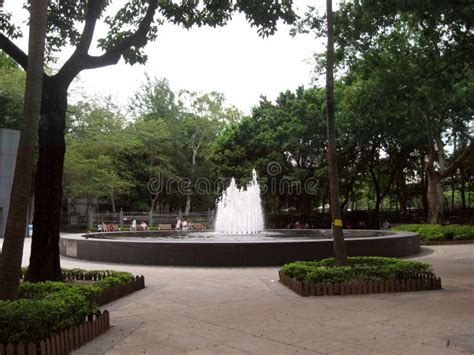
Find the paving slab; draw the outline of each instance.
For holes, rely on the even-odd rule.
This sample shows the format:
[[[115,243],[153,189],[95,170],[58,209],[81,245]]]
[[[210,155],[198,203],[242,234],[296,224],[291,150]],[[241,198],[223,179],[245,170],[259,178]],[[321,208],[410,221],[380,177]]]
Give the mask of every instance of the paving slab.
[[[62,257],[61,263],[64,268],[107,269],[122,270],[145,276],[147,288],[105,306],[111,313],[112,329],[73,353],[78,354],[357,354],[474,354],[474,244],[458,245],[423,247],[421,253],[412,259],[430,263],[443,282],[443,290],[405,293],[323,297],[300,297],[278,282],[278,269],[273,267],[253,268],[201,268],[144,266],[90,262]],[[25,241],[24,265],[28,265],[30,238]]]

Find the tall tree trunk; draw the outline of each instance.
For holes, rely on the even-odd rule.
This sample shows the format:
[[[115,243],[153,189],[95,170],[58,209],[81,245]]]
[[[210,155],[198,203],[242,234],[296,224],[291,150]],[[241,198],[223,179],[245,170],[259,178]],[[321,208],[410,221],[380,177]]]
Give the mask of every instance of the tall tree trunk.
[[[382,199],[376,196],[376,200],[374,209],[373,214],[373,226],[372,224],[371,228],[379,229],[381,224],[380,221],[380,207],[382,200]]]
[[[460,173],[461,183],[460,188],[461,204],[461,208],[463,213],[466,207],[465,188],[465,176],[464,169],[462,168],[460,168]]]
[[[425,113],[424,116],[427,128],[427,135],[429,147],[429,155],[425,170],[426,170],[428,178],[428,184],[427,195],[430,212],[429,213],[429,219],[430,223],[444,223],[444,202],[445,200],[441,184],[441,179],[451,175],[466,159],[474,153],[474,136],[468,135],[469,145],[464,148],[455,161],[448,165],[447,166],[444,151],[444,145],[440,137],[434,135],[431,120],[429,115]],[[439,171],[435,171],[435,161],[439,167]],[[437,145],[437,151],[435,145],[435,141]]]
[[[455,207],[455,176],[454,172],[451,176],[451,211],[454,211]]]
[[[336,144],[335,118],[334,89],[333,66],[334,68],[334,40],[333,23],[332,0],[327,0],[327,57],[326,87],[327,117],[328,154],[331,212],[334,255],[336,265],[343,265],[347,264],[347,255],[344,238],[339,197],[340,193],[338,172],[337,167]]]
[[[18,297],[23,248],[28,211],[28,206],[31,195],[32,179],[35,148],[37,139],[38,121],[41,106],[45,39],[47,16],[47,0],[38,0],[31,3],[30,14],[29,49],[29,56],[27,66],[27,72],[24,107],[21,132],[11,196],[11,200],[2,253],[0,260],[0,299],[14,299]]]
[[[420,171],[421,178],[421,182],[420,180],[422,194],[421,195],[422,208],[424,211],[424,213],[427,213],[428,208],[429,210],[428,200],[427,196],[428,196],[427,188],[427,184],[426,180],[427,180],[426,176],[427,176],[425,163],[424,160],[425,156],[423,154],[421,157],[421,173]]]
[[[159,196],[159,193],[157,193],[152,197],[151,202],[150,209],[150,213],[154,213],[156,208],[156,204],[158,200]]]
[[[195,166],[196,162],[196,158],[200,144],[196,144],[195,140],[197,139],[197,132],[193,135],[192,140],[192,151],[193,149],[192,158],[192,178],[194,179]],[[186,197],[185,215],[189,215],[189,214],[191,210],[191,193],[188,193]]]
[[[59,244],[62,195],[62,183],[65,148],[65,118],[67,107],[67,87],[60,86],[56,82],[52,82],[47,91],[47,96],[43,97],[42,110],[39,131],[39,157],[37,166],[35,190],[36,194],[33,224],[33,232],[30,263],[26,277],[27,281],[36,282],[51,280],[62,281],[62,274],[60,266]]]
[[[428,222],[432,224],[444,224],[444,205],[445,199],[441,185],[440,177],[437,172],[432,173],[428,172],[428,183],[427,196],[429,212],[428,218]]]
[[[110,198],[111,198],[111,202],[112,212],[115,213],[116,213],[116,209],[115,196],[113,191],[111,191]]]

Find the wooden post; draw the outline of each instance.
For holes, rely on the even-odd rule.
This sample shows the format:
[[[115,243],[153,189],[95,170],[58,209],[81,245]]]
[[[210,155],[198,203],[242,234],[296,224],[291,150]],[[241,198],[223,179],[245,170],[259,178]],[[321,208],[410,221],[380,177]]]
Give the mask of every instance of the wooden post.
[[[60,339],[59,334],[56,334],[52,336],[55,338],[56,344],[56,354],[62,354],[61,349]]]
[[[379,291],[380,293],[384,293],[385,291],[385,286],[383,280],[381,281],[379,281]]]
[[[29,345],[28,343],[27,350],[27,354],[30,355],[36,355],[37,353],[37,348],[35,344],[31,343]],[[40,344],[43,343],[44,345],[44,342],[40,342]]]
[[[47,338],[45,341],[45,354],[50,355],[52,354],[51,339],[52,338]]]
[[[104,310],[103,314],[106,320],[106,328],[108,329],[110,326],[110,316],[108,311],[106,310]]]
[[[6,354],[9,355],[14,355],[15,351],[14,345],[12,343],[8,343],[6,347]]]
[[[66,341],[65,332],[63,331],[62,330],[59,334],[60,352],[62,354],[66,354]]]
[[[76,327],[74,327],[74,336],[73,349],[76,349],[80,347],[80,336],[79,329],[76,325]]]
[[[49,354],[55,355],[59,355],[56,351],[56,341],[54,335],[49,338],[50,340],[50,352]]]
[[[400,287],[401,285],[400,289],[403,293],[404,292],[407,290],[406,285],[406,280],[402,279],[400,282]]]
[[[84,324],[80,324],[79,327],[79,347],[81,346],[85,343]]]
[[[19,343],[16,347],[16,355],[26,355],[25,351],[25,347],[23,343]]]
[[[332,296],[332,294],[333,296],[335,292],[334,291],[334,286],[332,283],[328,285],[328,295]]]

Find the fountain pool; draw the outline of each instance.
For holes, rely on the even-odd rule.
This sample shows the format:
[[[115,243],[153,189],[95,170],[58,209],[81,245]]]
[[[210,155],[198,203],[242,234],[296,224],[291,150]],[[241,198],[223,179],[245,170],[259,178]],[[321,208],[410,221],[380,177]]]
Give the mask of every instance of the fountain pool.
[[[257,238],[253,235],[225,235],[209,232],[164,231],[100,233],[84,235],[61,235],[60,248],[61,255],[81,259],[114,263],[153,265],[200,266],[278,266],[288,262],[299,260],[313,260],[333,256],[333,243],[328,230],[270,230],[258,234]],[[401,257],[417,254],[420,250],[420,237],[416,233],[367,230],[345,230],[346,245],[349,256],[376,256]]]
[[[137,232],[94,233],[83,235],[73,235],[61,236],[60,247],[60,255],[87,260],[116,263],[155,265],[198,266],[278,266],[288,262],[327,258],[333,256],[333,244],[330,230],[264,230],[263,215],[260,198],[260,189],[257,182],[257,176],[254,169],[251,182],[244,188],[237,188],[234,178],[217,203],[216,231],[190,231],[172,230]],[[416,233],[367,230],[344,230],[348,255],[353,256],[376,256],[401,257],[415,254],[420,251],[420,236]]]

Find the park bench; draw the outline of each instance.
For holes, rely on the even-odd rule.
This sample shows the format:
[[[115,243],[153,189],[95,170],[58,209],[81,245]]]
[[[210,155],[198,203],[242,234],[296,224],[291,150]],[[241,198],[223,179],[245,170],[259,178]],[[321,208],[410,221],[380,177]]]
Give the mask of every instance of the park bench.
[[[172,229],[172,225],[170,224],[159,224],[159,226],[158,226],[160,230],[170,230]]]
[[[205,228],[204,224],[200,223],[195,223],[194,226],[194,230],[204,230]]]

